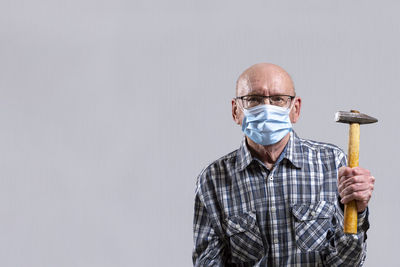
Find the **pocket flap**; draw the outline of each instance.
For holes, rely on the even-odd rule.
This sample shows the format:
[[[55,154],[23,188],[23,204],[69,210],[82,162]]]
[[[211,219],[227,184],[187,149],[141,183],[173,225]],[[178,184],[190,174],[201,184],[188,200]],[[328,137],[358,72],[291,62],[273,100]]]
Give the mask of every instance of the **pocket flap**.
[[[235,234],[247,231],[255,226],[256,222],[256,216],[255,212],[250,211],[243,213],[239,214],[230,216],[227,219],[227,232],[228,236],[231,236]]]
[[[297,203],[292,205],[292,214],[300,221],[314,220],[318,218],[331,218],[335,210],[335,207],[333,203],[325,201],[318,201],[320,202],[308,203]]]

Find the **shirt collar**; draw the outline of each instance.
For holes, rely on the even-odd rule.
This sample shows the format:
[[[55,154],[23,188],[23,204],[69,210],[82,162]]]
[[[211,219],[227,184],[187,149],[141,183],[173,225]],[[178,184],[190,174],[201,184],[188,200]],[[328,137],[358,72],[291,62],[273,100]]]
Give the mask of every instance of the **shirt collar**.
[[[287,145],[287,149],[286,153],[285,158],[290,162],[297,168],[302,168],[304,163],[304,157],[300,139],[294,131],[292,130],[290,134],[290,138],[288,143]]]
[[[303,166],[304,158],[300,142],[300,139],[293,130],[290,133],[290,137],[287,145],[283,152],[286,154],[283,156],[297,168],[302,168]],[[240,147],[237,152],[236,165],[236,170],[241,171],[250,165],[254,158],[251,154],[247,146],[246,137],[244,136],[241,142]]]
[[[244,136],[241,142],[240,148],[239,148],[237,152],[236,163],[236,169],[239,171],[241,171],[247,167],[252,162],[253,158],[247,146],[246,137]]]

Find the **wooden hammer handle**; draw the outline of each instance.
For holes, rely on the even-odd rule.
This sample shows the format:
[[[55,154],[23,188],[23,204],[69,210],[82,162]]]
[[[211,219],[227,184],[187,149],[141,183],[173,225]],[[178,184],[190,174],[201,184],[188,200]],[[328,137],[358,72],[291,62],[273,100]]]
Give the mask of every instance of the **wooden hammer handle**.
[[[352,168],[358,166],[359,162],[359,153],[360,131],[360,124],[356,123],[351,123],[349,133],[348,156],[348,166]],[[358,213],[356,203],[354,200],[349,203],[345,205],[344,214],[344,233],[351,234],[357,234],[357,219]]]

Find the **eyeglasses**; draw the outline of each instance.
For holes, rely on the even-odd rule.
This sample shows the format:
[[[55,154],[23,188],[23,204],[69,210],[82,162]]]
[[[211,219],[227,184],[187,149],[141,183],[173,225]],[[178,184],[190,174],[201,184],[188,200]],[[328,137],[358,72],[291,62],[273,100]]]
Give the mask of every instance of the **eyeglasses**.
[[[290,107],[292,101],[295,97],[296,96],[284,95],[275,95],[271,96],[255,95],[247,95],[238,97],[234,98],[242,100],[243,108],[247,109],[250,108],[260,105],[267,104],[286,108]]]

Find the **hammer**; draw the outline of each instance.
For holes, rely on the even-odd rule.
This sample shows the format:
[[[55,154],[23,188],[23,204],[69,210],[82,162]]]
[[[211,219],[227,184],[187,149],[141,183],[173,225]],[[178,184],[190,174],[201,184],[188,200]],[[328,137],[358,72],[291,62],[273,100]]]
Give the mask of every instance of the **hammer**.
[[[358,166],[359,162],[359,154],[360,124],[367,124],[374,123],[378,121],[377,119],[361,113],[355,110],[351,110],[350,112],[343,111],[339,111],[335,114],[335,118],[336,122],[346,123],[350,124],[349,136],[348,151],[348,166],[352,168]],[[349,234],[357,234],[357,217],[358,213],[357,211],[356,202],[353,200],[345,205],[344,214],[344,233]]]

